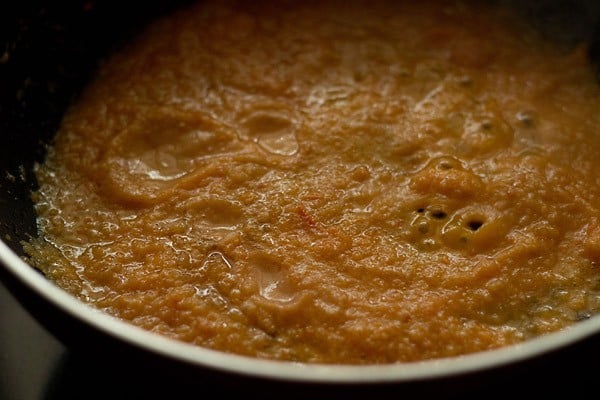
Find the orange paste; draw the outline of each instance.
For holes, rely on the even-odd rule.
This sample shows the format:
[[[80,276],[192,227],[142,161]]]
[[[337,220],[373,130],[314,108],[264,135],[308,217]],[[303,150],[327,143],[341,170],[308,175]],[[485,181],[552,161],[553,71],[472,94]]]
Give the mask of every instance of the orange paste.
[[[254,357],[312,363],[377,364],[451,357],[518,343],[569,326],[600,312],[600,91],[583,46],[568,51],[545,40],[509,10],[481,3],[420,1],[367,1],[202,2],[160,19],[103,63],[95,78],[68,111],[45,162],[35,168],[40,187],[34,195],[40,235],[26,246],[32,263],[59,286],[98,309],[150,331],[207,348]]]

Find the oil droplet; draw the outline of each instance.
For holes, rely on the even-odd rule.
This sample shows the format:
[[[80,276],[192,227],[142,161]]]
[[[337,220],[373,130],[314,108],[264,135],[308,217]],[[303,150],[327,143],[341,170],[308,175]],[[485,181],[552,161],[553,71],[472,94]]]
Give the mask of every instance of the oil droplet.
[[[294,124],[291,118],[281,112],[267,111],[260,111],[252,114],[242,122],[248,139],[253,141],[267,151],[279,155],[290,156],[295,154],[298,150],[298,142],[296,138]]]
[[[252,259],[252,263],[255,269],[255,275],[259,288],[259,292],[262,297],[268,300],[284,303],[288,303],[296,299],[296,293],[291,286],[284,268],[278,261],[268,254],[259,251]]]

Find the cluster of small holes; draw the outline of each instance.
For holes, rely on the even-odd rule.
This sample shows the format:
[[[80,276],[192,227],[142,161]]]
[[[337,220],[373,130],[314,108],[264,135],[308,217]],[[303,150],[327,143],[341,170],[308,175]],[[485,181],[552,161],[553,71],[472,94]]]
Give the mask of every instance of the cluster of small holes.
[[[438,231],[445,222],[444,220],[448,218],[448,213],[439,207],[420,207],[416,209],[417,215],[412,224],[420,235],[435,236],[435,232]],[[428,238],[426,242],[430,244],[434,243],[434,238]]]
[[[412,224],[413,228],[420,238],[418,240],[429,247],[433,244],[441,242],[445,226],[449,224],[453,224],[453,219],[459,217],[455,215],[451,216],[443,207],[432,205],[426,207],[422,206],[415,209],[417,214],[414,219]],[[485,219],[477,215],[465,216],[464,220],[460,223],[464,233],[461,237],[456,239],[463,245],[469,242],[469,232],[475,233],[481,229],[485,223]]]

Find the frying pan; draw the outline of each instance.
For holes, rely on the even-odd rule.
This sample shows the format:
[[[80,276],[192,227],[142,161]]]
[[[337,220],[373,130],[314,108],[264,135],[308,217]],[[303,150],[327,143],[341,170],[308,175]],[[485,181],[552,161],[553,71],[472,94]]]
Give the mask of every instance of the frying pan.
[[[576,324],[573,328],[506,348],[457,358],[396,365],[352,367],[348,366],[304,365],[250,359],[199,348],[154,335],[103,314],[79,302],[47,280],[44,276],[26,263],[21,243],[36,235],[35,214],[29,193],[37,187],[32,168],[36,162],[41,162],[65,111],[94,72],[98,63],[154,18],[183,5],[185,1],[146,1],[142,7],[133,2],[102,1],[39,2],[21,1],[0,13],[0,280],[31,315],[67,346],[100,362],[117,359],[121,361],[158,364],[171,375],[186,376],[192,380],[199,375],[221,381],[270,382],[273,387],[295,387],[285,397],[309,393],[308,388],[336,388],[335,394],[344,393],[345,398],[368,391],[372,395],[383,387],[400,384],[426,395],[431,386],[427,383],[434,381],[443,387],[456,387],[467,383],[482,385],[498,371],[534,368],[545,360],[586,341],[600,338],[600,315]],[[594,0],[584,1],[552,1],[512,2],[519,12],[550,39],[566,47],[582,41],[588,41],[590,62],[600,71],[600,4]]]

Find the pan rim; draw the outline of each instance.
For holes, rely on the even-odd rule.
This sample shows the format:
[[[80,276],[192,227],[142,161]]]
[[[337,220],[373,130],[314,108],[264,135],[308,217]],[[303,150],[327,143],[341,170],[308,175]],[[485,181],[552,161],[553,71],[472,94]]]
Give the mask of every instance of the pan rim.
[[[51,282],[21,258],[0,239],[0,265],[27,288],[64,313],[102,333],[141,350],[184,363],[192,368],[201,368],[265,379],[304,383],[354,384],[403,383],[454,377],[474,372],[479,372],[527,360],[570,345],[600,332],[600,314],[562,330],[531,339],[525,342],[496,349],[456,357],[404,363],[376,365],[348,365],[312,364],[260,359],[217,351],[178,341],[143,329],[109,315],[79,300]]]

